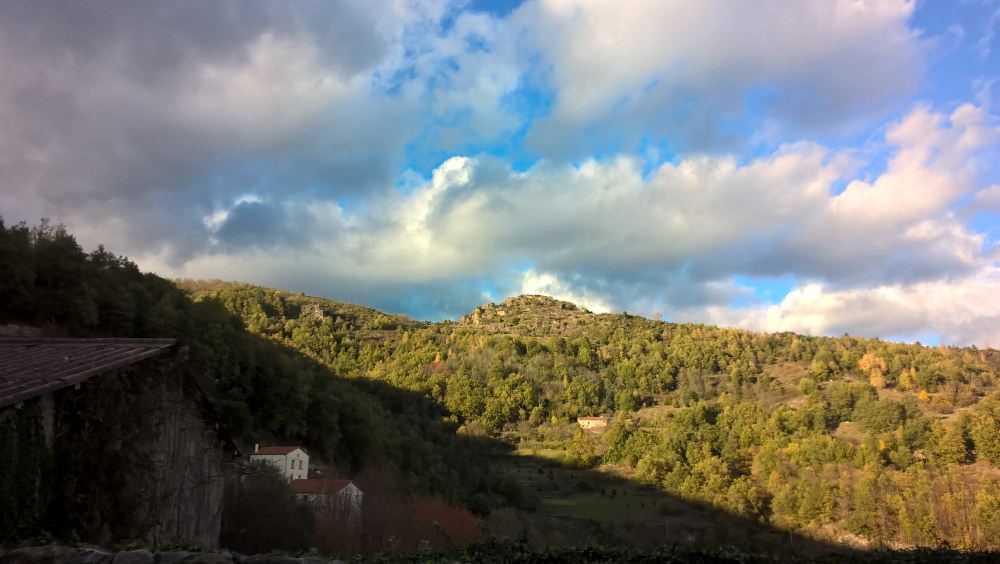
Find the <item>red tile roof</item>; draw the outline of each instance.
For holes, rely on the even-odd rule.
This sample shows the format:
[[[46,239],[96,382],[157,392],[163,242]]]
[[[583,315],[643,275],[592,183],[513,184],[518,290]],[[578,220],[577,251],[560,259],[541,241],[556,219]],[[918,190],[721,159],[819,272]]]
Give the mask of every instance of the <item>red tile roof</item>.
[[[325,479],[297,479],[292,481],[290,486],[292,494],[307,494],[330,495],[337,493],[353,482],[349,480]]]
[[[101,373],[124,367],[166,352],[176,343],[175,339],[32,339],[6,338],[0,340],[0,407],[4,407],[79,383]]]
[[[260,448],[252,454],[267,455],[286,455],[296,450],[301,449],[299,446],[265,446]]]

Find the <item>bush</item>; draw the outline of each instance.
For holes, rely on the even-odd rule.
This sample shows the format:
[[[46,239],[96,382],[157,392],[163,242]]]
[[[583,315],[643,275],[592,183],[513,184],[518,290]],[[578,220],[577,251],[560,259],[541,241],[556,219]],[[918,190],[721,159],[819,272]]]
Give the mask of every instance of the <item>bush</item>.
[[[225,547],[248,554],[269,552],[273,550],[302,551],[313,545],[313,516],[307,507],[296,503],[282,475],[270,465],[260,463],[251,466],[251,473],[242,477],[241,481],[227,491],[220,542]]]

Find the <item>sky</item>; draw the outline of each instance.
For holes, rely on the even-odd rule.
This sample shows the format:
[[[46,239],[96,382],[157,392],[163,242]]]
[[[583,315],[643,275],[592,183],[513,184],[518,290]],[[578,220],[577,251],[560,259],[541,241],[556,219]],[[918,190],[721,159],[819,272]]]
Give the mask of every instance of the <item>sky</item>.
[[[65,225],[87,249],[103,245],[162,276],[243,281],[359,303],[424,319],[456,318],[480,304],[523,293],[548,294],[589,308],[768,331],[857,335],[936,344],[1000,346],[1000,0],[529,0],[525,1],[375,0],[164,2],[13,0],[0,3],[0,213],[7,224],[46,218]]]

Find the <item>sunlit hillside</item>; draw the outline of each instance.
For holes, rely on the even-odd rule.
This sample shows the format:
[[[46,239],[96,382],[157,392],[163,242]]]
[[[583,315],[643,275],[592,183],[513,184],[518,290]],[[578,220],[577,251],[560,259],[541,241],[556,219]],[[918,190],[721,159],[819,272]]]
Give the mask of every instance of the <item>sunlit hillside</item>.
[[[303,352],[341,375],[383,382],[424,395],[445,407],[464,434],[503,438],[521,455],[552,460],[565,467],[591,469],[739,515],[826,540],[858,546],[991,546],[1000,492],[1000,443],[998,439],[1000,352],[992,349],[929,347],[849,337],[817,338],[786,333],[766,334],[701,325],[664,323],[626,314],[594,314],[569,303],[541,296],[522,296],[479,307],[456,322],[415,323],[343,303],[243,285],[221,284],[195,292],[196,299],[217,300],[242,317],[251,331]],[[622,519],[650,520],[657,513],[653,504],[636,509],[639,498],[608,495],[608,487],[564,488],[567,480],[541,481],[531,472],[522,478],[529,515],[567,515],[614,523]],[[577,428],[577,416],[610,416],[609,429],[595,436]]]

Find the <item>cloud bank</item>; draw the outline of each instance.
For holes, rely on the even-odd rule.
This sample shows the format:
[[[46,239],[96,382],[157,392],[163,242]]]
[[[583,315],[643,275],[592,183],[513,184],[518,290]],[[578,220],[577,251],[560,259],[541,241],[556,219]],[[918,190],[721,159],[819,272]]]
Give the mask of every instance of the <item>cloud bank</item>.
[[[522,292],[551,294],[597,311],[629,311],[761,329],[913,339],[932,334],[945,343],[1000,344],[996,237],[989,225],[1000,220],[997,119],[987,97],[970,102],[923,97],[927,71],[943,41],[914,26],[914,2],[805,1],[792,3],[527,1],[504,13],[479,12],[460,2],[343,2],[164,4],[12,2],[0,6],[0,211],[7,222],[46,216],[65,223],[88,245],[103,243],[168,276],[237,279],[326,295],[432,318],[458,316],[484,300]]]

